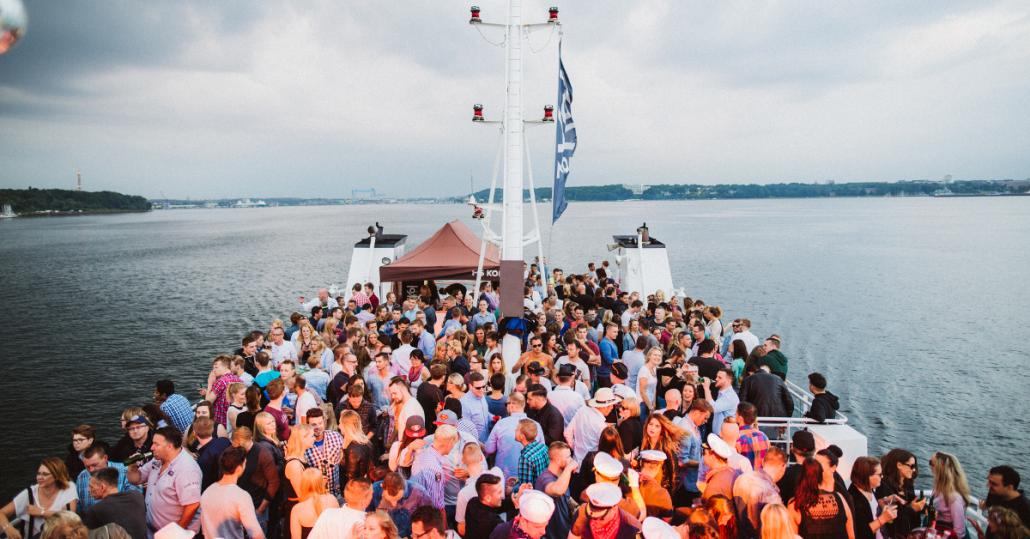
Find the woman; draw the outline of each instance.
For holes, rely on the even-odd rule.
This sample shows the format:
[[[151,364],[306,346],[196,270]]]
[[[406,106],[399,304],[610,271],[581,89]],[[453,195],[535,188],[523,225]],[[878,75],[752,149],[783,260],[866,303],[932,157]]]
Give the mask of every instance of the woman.
[[[331,348],[327,347],[323,338],[319,336],[315,336],[311,340],[308,347],[308,354],[302,362],[297,364],[296,371],[296,375],[302,375],[312,369],[307,359],[313,357],[320,358],[316,365],[328,371],[335,359]]]
[[[656,410],[659,408],[656,401],[657,379],[657,370],[662,361],[663,355],[661,348],[657,347],[650,347],[645,354],[645,363],[640,369],[637,376],[638,382],[637,393],[641,398],[643,404],[650,410]]]
[[[788,505],[792,520],[798,528],[798,534],[807,539],[839,539],[844,537],[854,539],[851,511],[844,496],[834,491],[835,483],[832,471],[813,458],[805,459],[795,496]]]
[[[491,415],[503,418],[509,415],[507,409],[508,398],[505,391],[508,377],[502,373],[493,373],[489,378],[490,391],[486,396],[488,408]]]
[[[386,511],[378,510],[367,514],[365,519],[362,539],[399,539],[400,537],[397,527]]]
[[[345,410],[340,414],[338,424],[339,430],[343,437],[343,452],[340,464],[339,482],[341,493],[345,489],[347,482],[352,479],[367,477],[373,465],[373,446],[363,431],[359,414],[352,410]]]
[[[593,462],[597,452],[607,453],[617,460],[621,461],[625,469],[630,467],[624,450],[618,430],[609,423],[601,432],[598,442],[598,450],[586,453],[570,485],[573,499],[577,500],[581,499],[581,493],[588,486],[596,481]]]
[[[564,354],[564,350],[559,345],[557,334],[549,332],[542,335],[543,351],[553,358],[557,358]]]
[[[761,539],[800,539],[796,532],[796,528],[786,507],[779,503],[768,505],[764,507],[761,513]]]
[[[457,417],[461,417],[461,405],[460,400],[465,394],[467,390],[467,386],[465,382],[465,378],[459,373],[451,373],[447,378],[445,388],[447,393],[444,398],[444,408],[453,411]]]
[[[877,499],[874,493],[882,481],[882,471],[879,459],[874,457],[862,456],[854,461],[850,477],[851,483],[848,492],[854,504],[854,530],[856,539],[866,539],[883,538],[882,528],[897,517],[897,507],[894,498],[890,498],[882,500]]]
[[[950,530],[954,537],[961,539],[966,538],[965,519],[966,508],[971,502],[970,490],[964,472],[957,458],[949,453],[937,452],[931,457],[929,462],[933,477],[933,503],[936,510],[936,527],[938,531]]]
[[[505,384],[503,390],[504,394],[509,394],[514,384],[514,376],[513,376],[506,372],[503,356],[498,354],[491,357],[487,366],[486,378],[491,380],[493,375],[498,374],[504,375]]]
[[[486,337],[486,331],[482,326],[476,328],[473,334],[473,339],[471,344],[482,358],[488,348],[486,342],[485,335]]]
[[[325,322],[322,331],[318,334],[327,348],[331,349],[338,344],[337,330],[339,325],[339,320],[333,317],[329,317]]]
[[[639,447],[643,439],[643,424],[640,419],[640,401],[635,398],[631,397],[625,399],[617,405],[618,409],[618,414],[617,427],[623,447]]]
[[[919,515],[924,509],[928,499],[920,497],[918,500],[915,495],[914,482],[918,474],[918,464],[915,455],[904,449],[894,448],[881,458],[881,464],[883,476],[881,486],[874,490],[877,498],[889,498],[896,495],[899,507],[897,518],[885,526],[884,537],[906,537],[912,529],[916,528],[920,523]]]
[[[687,434],[684,430],[674,424],[664,414],[652,412],[644,424],[642,441],[637,452],[645,450],[659,450],[667,456],[663,464],[661,476],[656,478],[662,487],[672,492],[676,483],[676,471],[680,448],[680,440]]]
[[[313,426],[306,424],[298,424],[292,428],[290,437],[285,447],[284,483],[282,488],[283,496],[283,509],[281,513],[288,518],[293,508],[299,501],[299,493],[301,489],[302,474],[308,467],[305,455],[306,450],[314,446],[315,436]]]
[[[71,434],[72,435],[71,444],[68,448],[68,454],[65,458],[65,464],[70,477],[76,478],[85,467],[82,458],[84,451],[94,443],[96,436],[94,427],[90,425],[84,424],[79,425],[72,429]]]
[[[424,448],[426,432],[423,419],[417,416],[409,417],[405,430],[401,434],[400,439],[392,444],[389,453],[388,465],[391,471],[398,472],[406,478],[410,478],[411,467],[418,452]]]
[[[241,382],[233,382],[227,388],[227,399],[230,403],[227,409],[226,418],[226,427],[227,437],[231,436],[236,424],[236,419],[240,413],[246,411],[246,392],[247,386]]]
[[[325,509],[338,508],[339,504],[336,498],[327,492],[326,481],[319,469],[315,468],[308,468],[302,472],[298,497],[300,501],[293,508],[290,514],[290,535],[292,539],[306,539],[318,518]]]
[[[1030,530],[1022,521],[1017,513],[1007,508],[1000,506],[991,506],[986,513],[986,519],[988,523],[988,529],[987,531],[992,539],[1024,539],[1030,536]],[[978,539],[984,539],[988,536],[977,521],[971,520],[972,523],[978,535]]]
[[[689,411],[692,404],[696,397],[696,386],[693,380],[686,380],[681,390],[681,401],[680,410],[684,416]]]
[[[418,387],[425,381],[430,379],[429,369],[424,365],[424,356],[421,351],[416,349],[419,353],[412,353],[410,356],[410,362],[411,366],[405,376],[412,392],[417,392]]]
[[[296,338],[294,342],[295,349],[298,360],[298,365],[305,365],[310,351],[311,344],[316,336],[315,330],[307,319],[303,319],[298,323],[299,329],[295,334]]]
[[[75,484],[71,482],[64,462],[55,456],[42,459],[36,473],[36,483],[23,490],[10,502],[0,510],[0,528],[11,539],[23,538],[28,539],[38,536],[42,531],[45,518],[61,510],[75,511],[77,506],[77,497]],[[24,519],[20,528],[13,527],[10,520]]]
[[[709,336],[717,341],[721,340],[723,333],[723,326],[720,319],[722,312],[720,307],[716,306],[709,306],[704,308],[703,315],[706,325],[706,331]]]
[[[631,319],[628,326],[628,330],[623,334],[623,350],[627,351],[634,350],[637,338],[641,335],[640,327],[640,323],[638,319]]]
[[[747,358],[747,350],[746,345],[742,339],[738,339],[730,342],[729,355],[731,359],[730,364],[734,377],[734,387],[739,388],[742,381]]]
[[[254,428],[254,442],[263,446],[273,455],[278,469],[281,471],[285,464],[282,444],[277,436],[277,428],[275,419],[269,412],[261,412],[255,415]]]
[[[253,430],[256,415],[261,411],[261,403],[262,391],[257,385],[252,385],[245,390],[246,410],[237,414],[235,428],[247,427]]]
[[[204,417],[213,418],[213,404],[209,401],[204,400],[199,402],[194,410],[194,419]],[[227,437],[227,431],[223,424],[215,424],[215,437]],[[191,446],[197,441],[191,425],[187,432],[186,439],[187,446]]]
[[[712,516],[716,522],[718,527],[720,539],[737,539],[737,529],[735,509],[733,502],[723,495],[716,495],[705,500],[704,506]]]

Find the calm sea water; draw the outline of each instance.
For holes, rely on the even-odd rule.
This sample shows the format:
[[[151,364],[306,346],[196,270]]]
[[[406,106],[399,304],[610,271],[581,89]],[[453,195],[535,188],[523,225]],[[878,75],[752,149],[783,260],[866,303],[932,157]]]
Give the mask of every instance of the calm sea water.
[[[871,454],[900,446],[915,451],[923,462],[935,449],[957,453],[979,495],[989,466],[1008,462],[1030,477],[1024,451],[1030,444],[1030,407],[1027,403],[1030,327],[1025,320],[1030,298],[1030,198],[925,199],[921,198],[601,203],[573,203],[553,231],[551,259],[569,272],[604,258],[611,234],[629,234],[643,221],[668,246],[675,283],[692,296],[723,307],[726,319],[749,316],[757,334],[780,333],[790,362],[791,379],[803,385],[808,371],[823,371],[855,427],[868,435]],[[5,500],[31,482],[39,457],[64,455],[72,425],[89,422],[99,428],[103,439],[116,442],[120,409],[149,400],[155,379],[170,378],[190,396],[204,380],[212,356],[236,348],[243,333],[289,315],[299,294],[311,296],[317,287],[345,281],[352,246],[371,222],[380,221],[390,233],[407,233],[410,249],[448,220],[459,218],[473,226],[466,206],[382,206],[160,211],[142,214],[0,221],[0,335],[4,389],[0,393],[0,498]]]

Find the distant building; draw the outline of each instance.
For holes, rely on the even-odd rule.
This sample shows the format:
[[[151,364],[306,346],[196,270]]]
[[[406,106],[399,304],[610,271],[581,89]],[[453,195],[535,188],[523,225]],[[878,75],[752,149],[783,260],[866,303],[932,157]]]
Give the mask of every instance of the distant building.
[[[623,187],[628,190],[635,196],[640,196],[644,194],[650,186],[649,186],[642,183],[638,184],[622,184]]]

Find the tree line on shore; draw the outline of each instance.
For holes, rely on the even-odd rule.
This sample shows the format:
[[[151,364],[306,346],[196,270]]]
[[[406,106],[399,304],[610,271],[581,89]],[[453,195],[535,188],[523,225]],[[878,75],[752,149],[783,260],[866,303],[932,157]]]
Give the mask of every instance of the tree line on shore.
[[[108,191],[93,192],[57,189],[36,189],[31,187],[27,189],[0,189],[0,206],[9,204],[14,212],[22,215],[43,212],[69,212],[80,211],[91,212],[114,211],[146,211],[151,209],[151,203],[144,197]]]

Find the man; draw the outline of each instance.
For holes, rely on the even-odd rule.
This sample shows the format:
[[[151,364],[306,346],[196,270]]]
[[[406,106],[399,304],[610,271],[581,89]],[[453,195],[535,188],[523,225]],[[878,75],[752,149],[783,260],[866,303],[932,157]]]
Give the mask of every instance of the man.
[[[548,445],[556,441],[564,440],[566,429],[564,419],[560,411],[549,402],[547,396],[547,390],[542,386],[536,385],[528,388],[527,401],[529,408],[528,416],[540,425],[544,438],[544,443]]]
[[[528,375],[527,386],[532,385],[542,385],[547,391],[551,391],[552,385],[551,380],[545,377],[546,370],[539,362],[532,362],[527,366],[526,371]]]
[[[690,358],[689,363],[698,366],[698,372],[701,376],[710,380],[714,380],[719,370],[725,368],[725,364],[714,357],[716,349],[716,345],[714,341],[705,339],[699,343],[697,352],[698,356]]]
[[[232,357],[224,354],[218,356],[213,360],[207,388],[202,390],[202,395],[207,401],[212,402],[213,413],[212,418],[216,424],[226,425],[226,416],[230,401],[227,391],[230,384],[243,381],[231,371]]]
[[[765,456],[770,447],[769,438],[757,428],[757,408],[749,402],[738,403],[736,420],[739,427],[738,437],[734,444],[737,452],[745,457],[751,462],[753,469],[758,470],[762,468]]]
[[[84,514],[91,507],[100,500],[92,497],[93,472],[109,468],[116,470],[118,474],[115,492],[140,491],[126,479],[126,467],[121,463],[109,461],[106,444],[102,442],[94,442],[83,452],[82,459],[85,468],[77,477],[75,482],[79,501],[77,508],[80,515]]]
[[[365,512],[372,499],[372,489],[371,484],[367,478],[362,477],[351,479],[347,482],[344,494],[345,505],[343,507],[326,509],[320,515],[308,536],[309,539],[338,539],[349,538],[358,536],[356,525],[362,524],[366,516]]]
[[[105,467],[89,472],[89,484],[88,488],[90,496],[95,502],[89,508],[82,512],[82,521],[89,529],[96,529],[114,523],[125,529],[132,539],[147,539],[146,506],[143,495],[135,490],[123,490],[121,486],[124,482],[124,468]]]
[[[285,334],[284,336],[286,340],[291,340],[293,334],[299,330],[299,322],[304,319],[304,315],[299,312],[295,312],[291,313],[290,318],[291,325],[285,329]]]
[[[771,447],[767,453],[761,467],[756,467],[754,471],[741,474],[733,484],[733,498],[737,513],[737,523],[740,537],[750,538],[759,537],[761,530],[760,516],[763,508],[767,505],[783,503],[776,483],[782,478],[786,470],[786,455],[782,450],[776,447]]]
[[[623,353],[622,362],[626,366],[628,374],[627,383],[629,387],[634,389],[638,387],[638,376],[640,369],[645,363],[645,358],[644,351],[648,343],[648,339],[640,334],[635,341],[633,349],[627,350]]]
[[[317,395],[321,401],[327,400],[327,390],[331,380],[329,374],[321,366],[321,361],[319,357],[312,355],[307,358],[308,370],[301,375],[305,379],[307,389]]]
[[[200,530],[199,519],[195,518],[200,503],[202,475],[201,470],[192,457],[182,449],[182,433],[174,427],[163,427],[156,430],[151,448],[155,458],[140,468],[135,465],[130,466],[127,471],[127,478],[134,484],[146,484],[145,496],[147,524],[149,537],[156,531],[171,523],[175,523],[182,528],[195,532]]]
[[[737,452],[735,447],[740,435],[740,430],[735,417],[727,417],[719,429],[719,436],[733,451],[727,459],[729,464],[738,474],[753,471],[753,466],[748,458]]]
[[[410,325],[410,330],[413,336],[412,342],[416,345],[417,349],[421,350],[425,357],[429,358],[433,358],[435,354],[436,340],[433,334],[425,328],[432,327],[429,321],[423,322],[420,320],[416,320]],[[427,307],[428,311],[432,309]]]
[[[422,408],[418,402],[412,395],[406,378],[399,376],[392,378],[388,387],[388,392],[390,400],[390,413],[394,420],[394,425],[399,426],[407,425],[407,419],[412,416],[417,416],[425,418]],[[389,439],[386,441],[386,445],[390,445],[394,441],[399,438],[398,432],[392,432]]]
[[[220,472],[219,463],[219,458],[223,451],[232,445],[229,439],[215,436],[215,426],[211,418],[201,417],[194,421],[193,429],[197,445],[195,451],[197,463],[202,473],[202,491],[215,482],[219,477]]]
[[[809,383],[809,389],[813,396],[812,402],[810,408],[803,416],[812,419],[819,423],[823,423],[828,419],[834,418],[839,407],[839,400],[837,396],[826,390],[827,384],[827,380],[822,374],[815,372],[808,375]]]
[[[708,447],[704,449],[704,461],[706,472],[703,480],[704,486],[700,489],[702,493],[702,498],[706,501],[716,495],[722,495],[731,500],[733,499],[733,485],[738,473],[728,464],[728,459],[735,453],[732,447],[714,433],[707,436]]]
[[[330,310],[339,306],[338,302],[330,296],[328,288],[320,288],[317,292],[317,297],[310,300],[311,301],[305,301],[305,296],[300,296],[298,299],[301,309],[306,312],[311,310],[316,307],[320,307],[323,309]]]
[[[363,387],[358,384],[354,384],[350,388],[346,397],[335,410],[337,417],[344,411],[350,410],[355,412],[360,417],[362,431],[367,437],[372,438],[376,429],[378,415],[372,403],[365,398]]]
[[[702,449],[702,440],[699,428],[708,422],[713,412],[711,404],[702,399],[695,399],[688,410],[686,417],[677,423],[688,432],[681,443],[679,459],[679,473],[681,488],[675,491],[676,496],[675,503],[676,507],[690,506],[695,498],[701,494],[698,486],[699,472],[703,456]]]
[[[554,502],[551,496],[535,490],[527,489],[518,495],[519,512],[515,519],[504,523],[496,527],[488,539],[542,539],[547,532],[549,523],[555,510]],[[441,539],[435,537],[431,539]]]
[[[712,418],[712,432],[718,432],[721,428],[721,426],[727,417],[734,417],[736,408],[740,401],[732,386],[733,376],[732,372],[729,368],[724,368],[719,370],[715,378],[715,385],[718,391],[717,396],[713,398],[711,388],[709,384],[702,384],[703,391],[705,400],[712,404],[714,412]]]
[[[263,530],[275,522],[270,520],[270,512],[275,514],[277,508],[273,507],[278,494],[282,479],[279,473],[275,457],[265,444],[254,444],[253,435],[250,429],[246,427],[240,427],[233,431],[232,442],[234,447],[242,450],[244,454],[245,465],[242,471],[240,488],[248,493],[257,518]]]
[[[288,420],[283,409],[283,399],[285,395],[285,384],[281,378],[277,378],[272,380],[268,383],[267,390],[269,401],[263,410],[272,415],[276,423],[277,436],[279,440],[288,440],[291,432]]]
[[[357,375],[358,361],[357,357],[351,351],[352,349],[347,344],[339,344],[333,350],[334,360],[335,364],[332,369],[339,369],[331,380],[326,389],[326,401],[330,403],[335,407],[339,406],[347,393],[347,388],[351,379]]]
[[[500,515],[501,507],[505,497],[505,488],[502,483],[502,479],[492,474],[484,473],[479,476],[474,483],[477,496],[469,500],[465,516],[465,537],[472,538],[482,538],[489,537],[493,530],[502,523]]]
[[[241,447],[231,447],[222,452],[218,459],[222,477],[203,492],[200,503],[200,512],[201,528],[205,537],[232,539],[243,539],[247,537],[254,539],[263,539],[265,535],[257,519],[251,498],[246,491],[236,485],[245,468],[246,454]]]
[[[575,379],[576,367],[567,363],[558,368],[557,377],[556,376],[558,386],[548,393],[547,398],[550,403],[560,411],[566,424],[570,423],[577,411],[585,405],[585,400],[583,396],[574,389]]]
[[[581,462],[588,452],[596,450],[601,431],[607,426],[606,417],[619,401],[611,389],[602,387],[597,390],[593,399],[587,402],[587,406],[579,409],[571,422],[565,427],[564,432],[565,441],[572,447],[577,462]]]
[[[446,522],[444,516],[438,509],[431,505],[423,505],[415,510],[411,516],[411,537],[419,539],[452,539],[454,533],[448,531]]]
[[[411,522],[413,513],[421,506],[432,505],[432,501],[424,488],[408,481],[398,472],[388,472],[381,481],[373,482],[373,495],[371,506],[376,509],[386,511],[397,526],[400,537],[411,537]]]
[[[513,488],[517,490],[523,483],[534,485],[537,478],[549,465],[548,447],[538,440],[537,424],[532,419],[520,419],[516,431],[516,441],[522,445],[517,466],[517,478]]]
[[[982,510],[995,506],[1000,506],[1011,510],[1019,516],[1024,526],[1030,527],[1030,502],[1019,488],[1021,478],[1018,472],[1010,466],[1004,465],[991,468],[988,475],[988,485],[989,492],[987,498],[982,503]]]
[[[759,345],[759,339],[750,331],[751,327],[751,321],[746,318],[741,318],[739,321],[738,331],[735,332],[732,340],[742,340],[744,343],[748,354],[750,355],[751,351]]]
[[[509,415],[500,419],[491,430],[485,445],[486,454],[495,456],[495,464],[503,473],[505,477],[513,477],[517,475],[519,459],[523,446],[517,439],[517,428],[521,420],[529,419],[525,412],[526,400],[520,393],[515,392],[508,396],[507,409]],[[540,433],[543,429],[537,424]],[[540,439],[539,435],[536,439]]]
[[[321,408],[312,408],[306,413],[307,423],[312,426],[315,439],[314,445],[305,451],[305,459],[310,466],[319,469],[326,479],[330,493],[339,498],[342,494],[339,485],[339,470],[338,465],[343,456],[343,437],[337,430],[325,430],[325,417]]]
[[[607,537],[621,539],[635,538],[640,529],[639,521],[624,510],[618,506],[624,497],[618,485],[605,482],[591,484],[584,492],[588,501],[579,508],[568,539],[579,539],[584,536],[593,537],[592,531],[596,529],[614,529]]]
[[[141,454],[150,451],[153,437],[152,427],[148,418],[144,415],[136,415],[129,418],[126,422],[124,427],[127,435],[121,439],[110,452],[111,460],[122,462],[134,454]]]
[[[555,364],[559,369],[562,365],[568,364],[572,365],[577,371],[577,378],[589,387],[591,384],[590,367],[583,359],[582,350],[579,343],[575,339],[573,335],[569,334],[563,339],[566,351],[566,355],[560,357]]]
[[[600,362],[596,369],[598,387],[611,387],[612,383],[611,378],[611,368],[613,363],[619,359],[618,347],[615,343],[619,333],[619,328],[618,324],[609,322],[604,327],[604,337],[601,341],[599,346],[600,352]]]
[[[462,450],[462,463],[469,475],[464,484],[457,494],[455,513],[456,529],[460,535],[467,535],[467,524],[468,518],[467,511],[470,501],[477,496],[476,482],[482,474],[494,475],[503,486],[505,474],[498,468],[486,469],[486,459],[478,443],[472,442],[465,444]],[[502,490],[502,499],[504,494]]]
[[[255,359],[255,363],[257,367],[257,372],[254,376],[254,383],[262,389],[265,389],[272,380],[280,378],[280,372],[272,367],[270,357],[267,353],[262,351],[257,353]]]
[[[283,328],[279,327],[274,327],[271,331],[271,344],[270,355],[274,367],[278,367],[279,364],[288,359],[296,362],[298,359],[295,346],[290,342],[285,340],[285,332]]]
[[[444,389],[448,372],[447,366],[441,363],[437,363],[429,366],[430,378],[427,382],[421,384],[416,391],[416,400],[422,408],[427,427],[436,421],[436,411],[445,398]],[[430,427],[430,431],[435,431],[435,425]]]
[[[571,449],[566,443],[559,441],[551,444],[548,450],[548,454],[550,461],[547,468],[538,476],[533,488],[550,496],[554,506],[554,512],[551,519],[547,524],[547,538],[567,538],[572,525],[572,514],[570,490],[570,481],[578,466],[572,455]]]
[[[171,421],[172,425],[176,427],[181,433],[185,434],[189,429],[194,417],[194,413],[191,405],[187,399],[181,395],[175,393],[175,388],[174,383],[170,380],[160,380],[156,383],[153,396],[154,401]]]
[[[392,351],[391,362],[392,372],[398,375],[406,376],[411,368],[411,363],[410,359],[411,353],[415,348],[411,344],[414,335],[410,329],[401,330],[399,337],[400,345]]]
[[[815,439],[813,433],[807,430],[800,430],[793,433],[792,437],[791,452],[793,457],[793,461],[787,468],[783,476],[777,483],[782,499],[789,500],[793,498],[803,469],[803,465],[806,459],[813,457],[815,450]]]
[[[768,366],[771,372],[785,381],[788,369],[788,358],[780,351],[781,341],[779,335],[773,335],[766,339],[764,343],[767,353],[759,361],[760,366]]]
[[[257,340],[248,333],[241,341],[241,348],[236,355],[242,357],[244,361],[243,370],[249,375],[253,377],[257,376],[258,370],[256,363],[256,355],[258,351],[258,347]]]
[[[621,316],[621,324],[624,331],[629,332],[630,321],[639,319],[641,309],[643,308],[643,302],[638,299],[629,304],[629,308],[624,311]],[[628,299],[628,294],[624,297]]]
[[[463,470],[455,470],[455,462],[451,460],[450,454],[459,439],[458,430],[450,425],[439,425],[431,444],[420,451],[412,464],[411,477],[412,482],[421,486],[429,493],[434,505],[437,509],[446,509],[448,522],[453,522],[458,492],[461,486],[461,482],[467,477],[467,472]],[[459,479],[459,475],[465,475]]]
[[[489,436],[492,418],[485,395],[487,382],[481,372],[473,372],[468,377],[470,390],[460,398],[461,418],[470,420],[475,425],[479,441],[484,444]]]
[[[543,344],[542,339],[538,336],[534,336],[529,339],[530,350],[522,354],[511,370],[511,374],[521,374],[527,366],[535,362],[542,366],[548,373],[553,372],[553,358],[543,351]]]
[[[783,380],[777,376],[770,373],[767,367],[761,367],[754,373],[744,379],[741,385],[740,400],[755,404],[757,417],[792,417],[794,409],[794,403],[792,397]]]
[[[478,312],[474,315],[473,315],[468,324],[468,329],[470,333],[474,333],[479,326],[489,323],[496,327],[497,323],[497,320],[494,314],[489,309],[489,302],[485,298],[478,301]]]
[[[667,456],[664,452],[656,450],[644,450],[639,453],[641,465],[639,481],[639,490],[645,504],[647,515],[665,519],[671,518],[673,508],[671,495],[668,490],[661,486],[661,477],[663,473]]]

